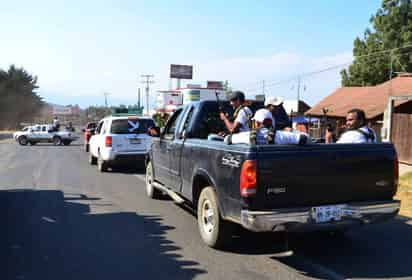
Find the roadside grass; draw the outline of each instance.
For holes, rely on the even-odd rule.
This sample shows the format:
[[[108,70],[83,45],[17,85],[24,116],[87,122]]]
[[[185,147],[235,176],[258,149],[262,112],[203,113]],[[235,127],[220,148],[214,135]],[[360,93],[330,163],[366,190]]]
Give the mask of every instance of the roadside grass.
[[[407,217],[412,218],[412,172],[408,172],[400,177],[399,180],[399,184],[398,191],[395,198],[401,200],[401,206],[400,215],[406,216]]]

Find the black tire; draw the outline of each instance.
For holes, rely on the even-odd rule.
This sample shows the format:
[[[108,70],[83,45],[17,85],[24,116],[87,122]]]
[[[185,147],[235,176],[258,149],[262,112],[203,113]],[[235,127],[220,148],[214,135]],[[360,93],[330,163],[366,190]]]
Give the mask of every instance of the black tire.
[[[89,144],[85,144],[84,149],[85,147],[85,152],[89,152]]]
[[[109,165],[107,161],[103,160],[100,155],[99,153],[99,156],[97,160],[97,166],[99,171],[102,172],[107,172],[108,168]]]
[[[61,137],[57,136],[54,136],[53,139],[53,144],[56,146],[62,145],[62,141]]]
[[[71,144],[71,141],[69,140],[64,140],[63,143],[63,145],[67,146]]]
[[[158,198],[161,196],[162,192],[154,187],[153,184],[154,179],[153,174],[153,170],[152,163],[150,162],[148,162],[146,169],[146,194],[148,197],[153,199]]]
[[[97,163],[97,158],[92,155],[92,153],[89,153],[89,157],[88,160],[90,165],[96,165]]]
[[[229,242],[232,236],[232,233],[234,228],[233,224],[229,222],[222,219],[217,202],[217,198],[214,188],[209,186],[202,189],[199,199],[197,207],[197,214],[198,226],[202,240],[209,246],[213,248],[222,248],[226,246]]]
[[[20,136],[18,139],[18,143],[23,146],[26,146],[28,144],[28,140],[27,137],[23,136]]]

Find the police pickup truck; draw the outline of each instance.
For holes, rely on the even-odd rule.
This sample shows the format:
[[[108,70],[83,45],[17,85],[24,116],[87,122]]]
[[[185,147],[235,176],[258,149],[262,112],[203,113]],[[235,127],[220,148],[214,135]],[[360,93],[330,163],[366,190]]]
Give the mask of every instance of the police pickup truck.
[[[295,231],[315,231],[319,230],[338,231],[357,225],[364,225],[392,218],[399,212],[400,202],[392,198],[397,191],[398,175],[398,164],[396,152],[393,145],[388,143],[370,144],[322,144],[288,145],[267,144],[263,145],[228,144],[208,136],[224,129],[218,115],[219,109],[230,107],[228,103],[218,104],[212,101],[202,101],[189,104],[177,110],[169,119],[164,129],[154,128],[152,148],[147,159],[146,194],[152,199],[165,193],[169,195],[177,202],[189,205],[197,212],[198,226],[202,240],[209,246],[217,248],[226,245],[230,240],[235,223],[255,232],[270,231],[290,232]]]
[[[62,130],[64,131],[56,131],[51,124],[45,124],[41,125],[40,124],[31,126],[24,127],[22,131],[14,132],[13,137],[19,144],[24,146],[28,144],[33,145],[40,143],[52,143],[55,145],[69,145],[78,138],[74,132],[68,131]]]

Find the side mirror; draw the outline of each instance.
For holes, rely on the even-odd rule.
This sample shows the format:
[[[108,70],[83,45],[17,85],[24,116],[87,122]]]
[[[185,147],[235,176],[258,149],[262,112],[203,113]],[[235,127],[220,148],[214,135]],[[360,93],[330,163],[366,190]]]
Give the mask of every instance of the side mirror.
[[[83,127],[82,132],[84,133],[86,131]]]
[[[162,129],[161,129],[158,127],[151,127],[150,129],[149,127],[148,133],[150,136],[155,137],[160,137],[162,133]]]

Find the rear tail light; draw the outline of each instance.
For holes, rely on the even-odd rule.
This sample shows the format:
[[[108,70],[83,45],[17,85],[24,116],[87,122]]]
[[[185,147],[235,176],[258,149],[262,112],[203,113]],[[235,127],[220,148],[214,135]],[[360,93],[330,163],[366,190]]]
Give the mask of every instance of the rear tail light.
[[[110,136],[106,136],[105,141],[105,146],[108,147],[112,147],[112,137]]]
[[[254,160],[246,160],[243,164],[242,166],[240,178],[240,193],[242,197],[248,197],[253,196],[256,194],[257,188],[257,174],[256,161]]]
[[[398,187],[399,173],[399,163],[397,155],[395,155],[394,162],[393,171],[394,169],[394,183],[396,189]]]
[[[86,136],[85,134],[86,141],[89,141],[91,137],[91,134],[90,133],[86,133]]]

